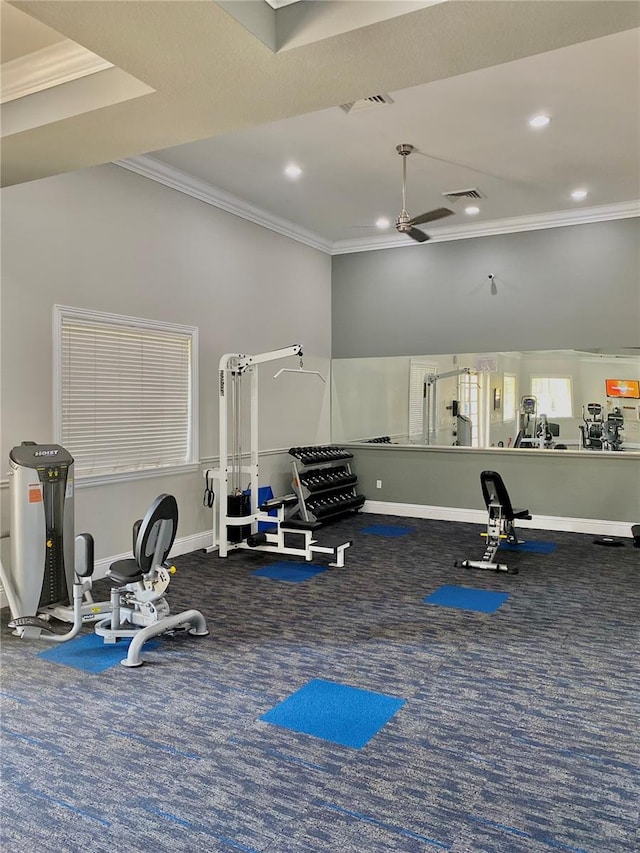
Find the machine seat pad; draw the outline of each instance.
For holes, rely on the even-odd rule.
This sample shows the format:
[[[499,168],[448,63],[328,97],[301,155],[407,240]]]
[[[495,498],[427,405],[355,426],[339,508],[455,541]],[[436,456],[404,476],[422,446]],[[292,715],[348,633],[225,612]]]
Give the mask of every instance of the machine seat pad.
[[[316,521],[307,521],[303,519],[295,518],[290,518],[280,524],[280,529],[285,532],[299,532],[302,530],[308,530],[313,531],[318,529],[323,526],[322,522]]]
[[[279,497],[272,498],[262,503],[259,507],[260,511],[265,512],[282,507],[286,507],[294,504],[298,502],[298,497],[294,494],[290,494]]]
[[[528,509],[523,509],[513,508],[513,517],[520,519],[531,520],[532,517]]]
[[[113,580],[121,584],[125,584],[142,580],[144,576],[137,563],[134,558],[127,558],[115,562],[109,567],[108,576]]]

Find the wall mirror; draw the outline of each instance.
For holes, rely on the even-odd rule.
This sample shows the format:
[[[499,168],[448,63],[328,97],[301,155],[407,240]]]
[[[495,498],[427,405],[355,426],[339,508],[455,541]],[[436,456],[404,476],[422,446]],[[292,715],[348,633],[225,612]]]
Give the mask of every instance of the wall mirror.
[[[503,447],[640,452],[640,348],[612,348],[606,351],[559,350],[337,359],[332,360],[332,441],[337,442],[378,442],[430,446]]]

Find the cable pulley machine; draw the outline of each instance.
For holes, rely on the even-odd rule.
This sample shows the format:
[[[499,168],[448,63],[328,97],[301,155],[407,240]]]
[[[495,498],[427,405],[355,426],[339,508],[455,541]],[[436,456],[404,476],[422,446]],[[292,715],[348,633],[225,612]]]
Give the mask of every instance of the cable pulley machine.
[[[315,552],[333,555],[335,566],[344,567],[344,552],[351,543],[347,542],[333,548],[318,545],[313,536],[316,525],[287,520],[299,502],[295,494],[272,499],[260,505],[258,409],[258,365],[297,355],[300,359],[299,368],[280,368],[272,378],[277,379],[284,373],[315,375],[325,383],[324,377],[317,371],[304,369],[302,345],[294,345],[255,355],[227,353],[220,358],[219,366],[219,467],[204,471],[210,497],[212,492],[211,484],[217,483],[217,502],[211,499],[206,502],[213,507],[213,541],[207,552],[217,550],[220,557],[227,557],[230,551],[237,549],[250,549],[301,557],[310,562]],[[250,384],[249,409],[249,451],[245,454],[242,447],[242,429],[244,421],[242,386],[248,376]],[[299,548],[285,543],[285,535],[297,534],[304,542]],[[259,530],[260,523],[275,528],[265,532]]]
[[[441,373],[434,373],[426,375],[424,379],[424,404],[423,427],[423,440],[426,445],[437,444],[437,382],[442,379],[464,375],[469,375],[473,372],[470,367],[465,367]]]

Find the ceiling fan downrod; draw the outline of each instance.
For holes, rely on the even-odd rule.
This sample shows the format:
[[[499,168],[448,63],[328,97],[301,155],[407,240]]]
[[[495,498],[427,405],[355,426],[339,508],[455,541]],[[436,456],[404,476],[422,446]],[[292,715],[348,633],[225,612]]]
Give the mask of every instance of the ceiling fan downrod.
[[[405,232],[409,230],[410,226],[410,217],[406,209],[406,157],[414,151],[414,146],[410,144],[399,144],[396,148],[397,152],[402,156],[403,167],[402,182],[402,209],[400,214],[396,220],[396,228],[401,232]]]
[[[438,220],[453,214],[453,211],[445,208],[438,208],[424,213],[414,217],[410,217],[406,209],[406,157],[414,151],[414,146],[410,144],[401,144],[396,147],[397,152],[403,157],[402,202],[402,209],[400,215],[396,218],[395,226],[398,231],[405,234],[417,242],[421,243],[430,239],[429,235],[414,226]]]

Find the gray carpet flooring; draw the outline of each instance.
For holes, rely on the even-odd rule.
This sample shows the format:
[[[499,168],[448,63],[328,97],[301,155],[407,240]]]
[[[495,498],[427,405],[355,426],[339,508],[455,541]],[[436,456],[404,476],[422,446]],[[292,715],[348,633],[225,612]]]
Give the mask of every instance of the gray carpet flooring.
[[[117,666],[95,674],[45,660],[37,655],[47,644],[13,638],[2,613],[2,849],[8,852],[98,853],[233,853],[426,853],[445,849],[457,853],[637,853],[640,849],[639,818],[640,770],[640,553],[628,538],[622,548],[597,547],[592,536],[531,530],[526,538],[557,543],[553,554],[509,553],[504,560],[520,571],[509,575],[454,568],[454,559],[479,558],[484,547],[476,525],[357,514],[319,533],[322,541],[354,540],[342,569],[331,568],[299,584],[253,576],[256,569],[287,558],[240,550],[225,559],[199,552],[177,558],[168,598],[173,612],[194,607],[204,612],[211,634],[202,639],[180,634],[162,639],[137,670]],[[260,717],[312,679],[322,679],[406,699],[404,705],[361,750],[261,722]],[[508,600],[492,615],[423,603],[424,597],[446,584],[508,593]],[[408,526],[407,535],[391,539],[362,532],[372,524]]]

